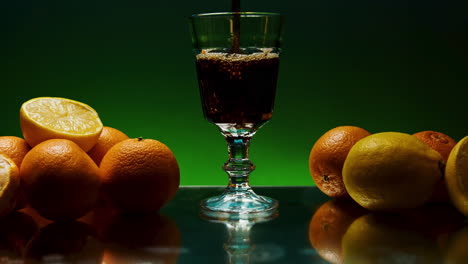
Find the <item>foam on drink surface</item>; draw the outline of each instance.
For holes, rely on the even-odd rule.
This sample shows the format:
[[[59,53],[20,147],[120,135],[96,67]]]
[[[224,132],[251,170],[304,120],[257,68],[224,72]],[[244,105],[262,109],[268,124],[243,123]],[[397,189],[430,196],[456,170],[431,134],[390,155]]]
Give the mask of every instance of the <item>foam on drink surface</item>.
[[[233,53],[219,52],[214,49],[210,50],[211,49],[202,50],[202,52],[195,56],[197,60],[203,59],[208,60],[215,60],[227,62],[242,62],[255,61],[267,59],[275,59],[280,57],[277,53],[272,53],[273,49],[269,48],[265,48],[263,49],[258,49],[258,52],[247,54]]]

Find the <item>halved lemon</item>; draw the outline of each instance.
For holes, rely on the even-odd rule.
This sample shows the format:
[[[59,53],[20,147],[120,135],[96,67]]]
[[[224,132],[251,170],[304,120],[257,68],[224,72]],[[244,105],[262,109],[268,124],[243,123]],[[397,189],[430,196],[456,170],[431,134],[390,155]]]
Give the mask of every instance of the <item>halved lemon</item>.
[[[26,102],[21,106],[20,113],[20,123],[23,136],[27,143],[32,147],[40,143],[49,139],[67,139],[72,141],[79,145],[84,151],[88,151],[96,144],[103,127],[103,125],[96,111],[88,105],[74,100],[64,98],[52,97],[37,97]]]
[[[12,211],[15,208],[19,193],[20,180],[19,175],[19,170],[14,161],[4,154],[0,152],[0,216],[6,215]]]
[[[445,175],[447,187],[449,194],[451,200],[454,206],[462,213],[466,216],[468,216],[468,135],[461,140],[457,143],[450,153],[447,162],[445,170]]]

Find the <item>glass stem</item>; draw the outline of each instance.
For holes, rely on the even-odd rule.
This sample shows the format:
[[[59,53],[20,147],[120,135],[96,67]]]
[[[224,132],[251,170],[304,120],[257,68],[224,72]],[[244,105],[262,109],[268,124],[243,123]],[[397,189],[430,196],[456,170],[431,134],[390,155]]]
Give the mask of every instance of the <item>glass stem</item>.
[[[229,176],[229,182],[228,189],[235,191],[248,190],[250,189],[249,180],[249,176],[251,172],[255,169],[255,167],[248,157],[248,149],[251,141],[251,137],[235,137],[227,136],[226,139],[228,147],[229,154],[229,158],[225,164],[224,164],[223,168]]]

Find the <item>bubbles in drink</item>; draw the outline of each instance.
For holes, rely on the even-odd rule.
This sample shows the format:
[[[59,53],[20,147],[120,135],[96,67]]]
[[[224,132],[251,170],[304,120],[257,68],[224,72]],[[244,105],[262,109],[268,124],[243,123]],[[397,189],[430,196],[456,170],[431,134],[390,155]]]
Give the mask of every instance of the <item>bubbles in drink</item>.
[[[196,60],[201,97],[204,113],[207,120],[213,123],[234,123],[239,124],[248,123],[259,124],[264,123],[269,120],[272,116],[279,64],[279,56],[270,49],[265,49],[245,50],[242,54],[225,52],[213,49],[214,50],[205,50],[198,54]]]

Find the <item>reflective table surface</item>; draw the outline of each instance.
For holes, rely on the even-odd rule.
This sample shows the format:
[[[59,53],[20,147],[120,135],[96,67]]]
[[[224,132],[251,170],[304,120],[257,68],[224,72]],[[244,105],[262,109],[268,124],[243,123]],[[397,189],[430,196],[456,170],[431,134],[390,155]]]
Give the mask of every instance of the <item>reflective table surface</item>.
[[[220,193],[225,187],[181,187],[175,198],[157,214],[143,215],[115,215],[104,209],[98,209],[73,222],[55,223],[45,220],[29,209],[18,211],[1,219],[0,263],[146,263],[342,263],[468,263],[468,226],[466,218],[449,205],[434,204],[403,212],[388,214],[371,213],[351,201],[335,201],[325,196],[316,187],[253,187],[257,193],[278,199],[280,203],[279,215],[272,219],[259,220],[254,222],[244,220],[227,222],[207,220],[201,217],[198,205],[202,199]]]

